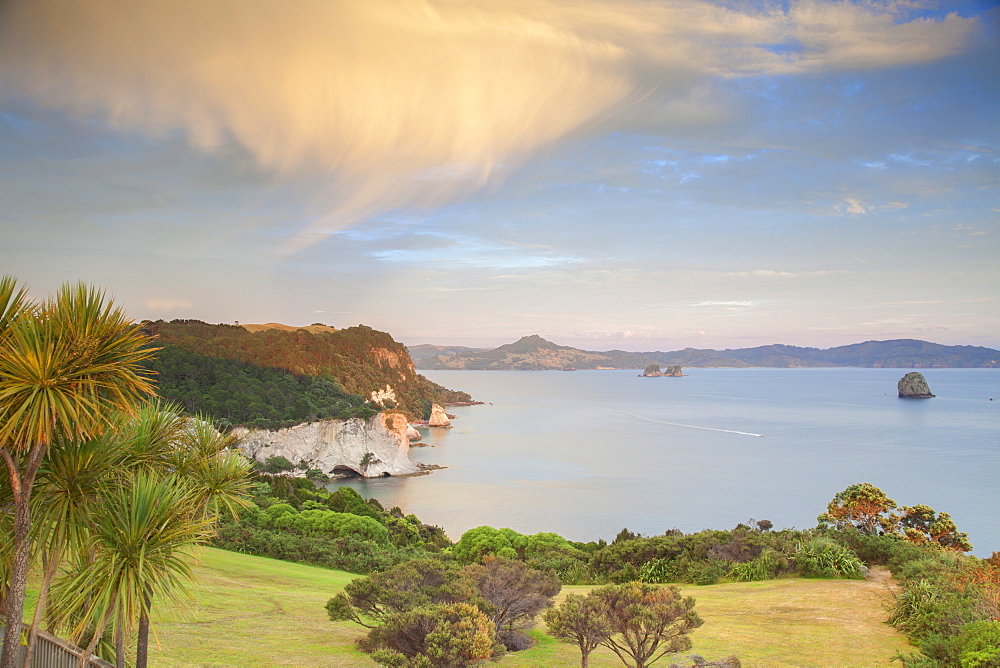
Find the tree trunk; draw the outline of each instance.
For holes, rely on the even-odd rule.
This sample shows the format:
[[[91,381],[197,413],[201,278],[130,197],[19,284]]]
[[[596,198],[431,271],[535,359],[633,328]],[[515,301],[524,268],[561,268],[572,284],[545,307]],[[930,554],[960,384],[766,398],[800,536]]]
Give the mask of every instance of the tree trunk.
[[[105,612],[96,629],[86,649],[81,653],[78,663],[78,668],[85,668],[89,662],[103,634],[105,628],[115,608],[114,603],[112,603]],[[113,602],[117,597],[117,586],[109,600]]]
[[[123,631],[123,624],[120,614],[115,632],[115,664],[116,668],[125,668],[125,657]]]
[[[7,614],[2,653],[0,657],[0,668],[15,668],[21,635],[24,606],[30,551],[29,531],[30,527],[30,512],[27,499],[23,493],[15,493],[13,539],[15,549],[11,571],[9,592],[7,600]]]
[[[140,610],[135,668],[147,668],[148,652],[149,616],[149,611],[151,608],[151,599],[149,590],[147,587]]]
[[[23,666],[27,667],[31,666],[39,628],[43,612],[47,604],[47,599],[51,583],[57,569],[60,560],[55,554],[51,554],[45,566],[43,581],[39,593],[33,618],[28,637],[28,644],[25,653]]]
[[[0,653],[0,668],[16,668],[17,658],[23,619],[25,595],[30,557],[30,497],[35,475],[40,464],[44,446],[39,443],[29,451],[23,477],[18,469],[17,458],[6,447],[0,448],[0,453],[8,470],[8,476],[14,500],[14,515],[13,534],[14,554],[10,575],[10,582],[6,600],[7,610],[3,647]]]

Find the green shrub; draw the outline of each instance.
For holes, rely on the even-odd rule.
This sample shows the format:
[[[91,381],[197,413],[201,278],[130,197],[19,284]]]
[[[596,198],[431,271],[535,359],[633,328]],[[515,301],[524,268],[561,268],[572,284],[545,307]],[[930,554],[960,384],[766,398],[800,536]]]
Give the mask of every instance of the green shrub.
[[[962,626],[979,618],[978,602],[974,596],[966,595],[950,589],[947,584],[939,580],[921,579],[907,582],[903,591],[896,596],[892,604],[887,622],[902,631],[913,640],[921,644],[922,650],[927,655],[929,649],[935,647],[944,639],[956,634]],[[935,650],[932,654],[940,653]],[[933,637],[940,636],[939,640]]]
[[[1000,621],[975,621],[962,626],[957,636],[951,642],[951,649],[952,657],[964,668],[996,667],[1000,666]]]
[[[729,569],[729,563],[718,560],[708,560],[693,564],[688,570],[688,579],[693,583],[697,585],[710,585],[715,584],[725,577]]]
[[[659,558],[650,561],[645,564],[639,569],[638,580],[644,582],[658,584],[666,583],[672,581],[676,576],[676,572],[669,559]]]
[[[734,564],[730,569],[726,577],[740,582],[768,580],[775,578],[780,569],[784,566],[785,560],[773,550],[769,548],[763,551],[756,559],[747,562]]]
[[[867,573],[867,569],[858,557],[849,549],[828,538],[816,537],[808,541],[800,543],[793,557],[794,562],[800,574],[804,577],[833,578],[864,578]]]
[[[293,470],[295,467],[288,459],[283,456],[277,455],[279,456],[272,456],[267,458],[262,465],[261,468],[265,473],[278,473]]]

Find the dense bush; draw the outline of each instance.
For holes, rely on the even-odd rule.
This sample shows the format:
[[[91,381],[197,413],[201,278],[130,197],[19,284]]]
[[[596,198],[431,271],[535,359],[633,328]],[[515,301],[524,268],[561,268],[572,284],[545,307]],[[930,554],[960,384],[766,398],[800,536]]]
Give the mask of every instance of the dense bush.
[[[990,658],[989,640],[997,630],[992,625],[1000,614],[1000,554],[995,553],[990,559],[981,559],[932,546],[917,546],[901,540],[889,563],[895,576],[901,581],[903,588],[895,597],[890,610],[889,623],[904,632],[920,650],[920,656],[901,657],[907,665],[998,666],[997,656]]]
[[[684,582],[699,584],[712,584],[726,578],[739,580],[775,577],[796,571],[792,556],[801,542],[813,534],[794,530],[771,531],[742,524],[730,531],[708,530],[688,535],[672,530],[660,536],[643,537],[624,530],[611,545],[594,546],[589,570],[594,581],[621,583],[636,580],[653,583]],[[756,523],[769,528],[769,522]]]
[[[953,658],[958,660],[959,664],[964,667],[975,667],[1000,666],[1000,621],[989,620],[968,623],[962,627],[957,635],[951,640],[950,653]]]
[[[467,665],[471,658],[455,663],[443,660],[450,651],[464,652],[474,642],[478,659],[526,648],[534,643],[526,633],[539,613],[552,604],[552,598],[560,591],[560,582],[551,574],[529,568],[521,561],[488,556],[482,562],[463,566],[434,559],[416,559],[347,584],[343,592],[328,600],[326,608],[331,621],[352,620],[371,630],[359,642],[359,647],[382,665]],[[462,642],[439,651],[431,640],[443,628]],[[450,610],[450,621],[442,627],[441,614]],[[488,631],[489,637],[485,642],[481,635]]]
[[[334,493],[319,487],[307,479],[260,475],[254,497],[254,507],[242,513],[238,519],[224,522],[214,540],[214,545],[225,549],[297,562],[314,564],[361,574],[382,570],[417,556],[439,551],[450,544],[442,529],[424,524],[414,515],[404,516],[397,508],[386,512],[376,500],[365,500],[353,489],[342,487]]]
[[[815,537],[807,541],[800,543],[793,557],[798,571],[803,577],[836,578],[864,578],[867,574],[867,569],[858,557],[849,549],[828,538],[822,537]]]

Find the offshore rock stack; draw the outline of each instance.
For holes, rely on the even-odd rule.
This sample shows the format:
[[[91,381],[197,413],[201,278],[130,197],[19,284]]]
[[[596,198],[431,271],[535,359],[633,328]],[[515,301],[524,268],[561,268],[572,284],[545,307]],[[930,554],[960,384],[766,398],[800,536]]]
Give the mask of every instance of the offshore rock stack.
[[[898,394],[900,398],[933,398],[935,395],[931,393],[926,380],[922,374],[918,372],[910,372],[903,376],[897,384]]]
[[[643,373],[638,376],[643,377],[681,377],[685,375],[682,371],[682,367],[678,365],[674,365],[668,366],[665,370],[661,370],[660,366],[656,364],[651,364],[645,369]]]

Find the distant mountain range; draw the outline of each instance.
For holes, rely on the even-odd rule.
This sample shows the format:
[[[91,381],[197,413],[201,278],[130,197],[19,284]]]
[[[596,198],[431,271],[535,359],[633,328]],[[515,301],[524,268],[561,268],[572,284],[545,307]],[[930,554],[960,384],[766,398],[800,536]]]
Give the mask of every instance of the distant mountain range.
[[[589,369],[643,369],[652,364],[692,367],[780,367],[965,368],[1000,367],[1000,351],[983,347],[967,346],[949,346],[911,339],[875,341],[823,349],[775,344],[750,348],[721,350],[688,348],[677,351],[631,352],[616,350],[600,352],[583,350],[550,342],[537,335],[532,335],[494,349],[485,349],[421,345],[408,347],[417,369],[517,370]]]

